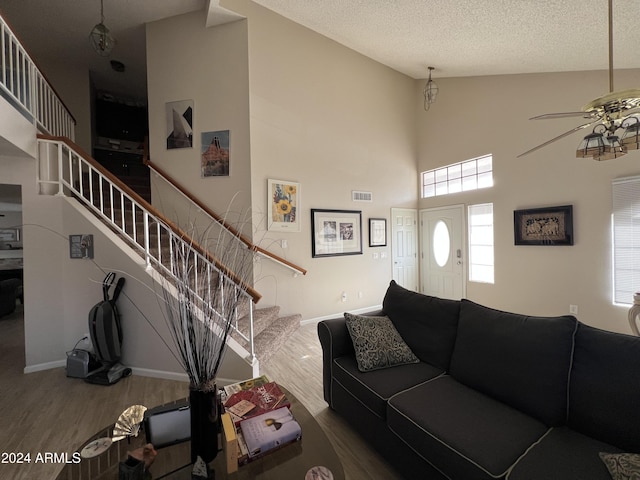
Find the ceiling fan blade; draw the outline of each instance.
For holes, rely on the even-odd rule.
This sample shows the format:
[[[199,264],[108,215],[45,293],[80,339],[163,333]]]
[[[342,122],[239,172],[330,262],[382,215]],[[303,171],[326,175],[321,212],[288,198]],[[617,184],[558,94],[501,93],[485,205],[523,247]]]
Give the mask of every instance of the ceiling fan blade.
[[[580,130],[588,127],[592,125],[599,120],[594,120],[596,121],[591,122],[578,126],[551,139],[517,156],[519,158],[524,156],[546,146],[556,141],[574,133]]]
[[[530,120],[555,119],[556,118],[582,117],[585,118],[594,118],[594,112],[577,111],[579,112],[565,112],[544,114],[530,118]]]

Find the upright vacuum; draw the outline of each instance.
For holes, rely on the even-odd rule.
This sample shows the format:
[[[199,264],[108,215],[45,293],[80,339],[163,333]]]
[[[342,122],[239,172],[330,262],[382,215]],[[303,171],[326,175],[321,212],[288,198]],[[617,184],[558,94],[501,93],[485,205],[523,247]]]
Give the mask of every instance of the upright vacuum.
[[[88,320],[90,337],[94,348],[94,353],[100,366],[86,375],[85,381],[92,383],[104,385],[111,385],[116,383],[122,378],[131,375],[131,369],[126,367],[119,363],[123,338],[120,317],[116,304],[125,282],[125,277],[119,278],[115,284],[111,297],[109,291],[113,285],[116,277],[115,272],[109,272],[103,281],[103,300],[98,303],[90,310]]]

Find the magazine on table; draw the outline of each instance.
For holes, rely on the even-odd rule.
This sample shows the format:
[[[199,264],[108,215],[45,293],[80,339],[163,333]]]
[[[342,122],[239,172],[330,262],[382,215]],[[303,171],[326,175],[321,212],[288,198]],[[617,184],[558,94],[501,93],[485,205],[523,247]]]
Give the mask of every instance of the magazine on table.
[[[288,444],[298,441],[302,438],[302,433],[300,425],[295,419],[288,407],[283,407],[255,416],[251,417],[240,422],[240,430],[248,451],[249,459],[259,456]]]
[[[276,382],[270,382],[269,383],[258,385],[246,390],[241,390],[229,396],[224,403],[225,411],[230,414],[235,424],[238,425],[242,420],[250,418],[281,407],[290,407],[290,401]]]

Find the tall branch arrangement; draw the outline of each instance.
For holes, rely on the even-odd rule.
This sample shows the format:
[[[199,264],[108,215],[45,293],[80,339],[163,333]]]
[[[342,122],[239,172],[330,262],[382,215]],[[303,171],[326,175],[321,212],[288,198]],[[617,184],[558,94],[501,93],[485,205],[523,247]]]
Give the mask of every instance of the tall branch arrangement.
[[[204,234],[198,242],[173,235],[170,240],[171,250],[171,272],[175,278],[165,278],[163,286],[166,313],[165,318],[175,349],[174,354],[189,378],[191,388],[206,391],[214,388],[215,379],[225,353],[227,338],[237,318],[238,307],[244,302],[250,302],[251,298],[246,293],[247,286],[252,279],[253,253],[233,235],[221,230],[213,240]],[[217,261],[217,268],[212,261]]]

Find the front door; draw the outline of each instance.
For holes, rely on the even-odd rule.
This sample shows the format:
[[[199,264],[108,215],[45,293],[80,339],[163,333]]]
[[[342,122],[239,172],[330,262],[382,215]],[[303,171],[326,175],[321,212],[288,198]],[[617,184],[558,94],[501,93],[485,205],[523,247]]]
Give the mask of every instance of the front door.
[[[458,205],[449,207],[430,209],[421,211],[421,224],[422,252],[421,258],[422,286],[423,293],[441,298],[460,299],[465,296],[465,277],[464,272],[465,254],[463,238],[464,234],[464,205]]]

